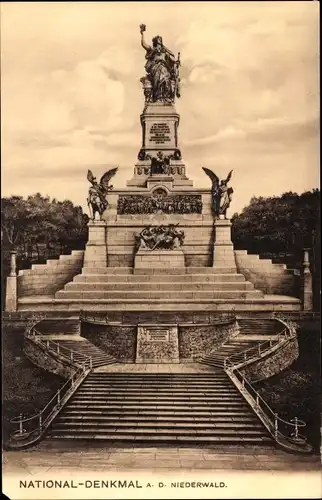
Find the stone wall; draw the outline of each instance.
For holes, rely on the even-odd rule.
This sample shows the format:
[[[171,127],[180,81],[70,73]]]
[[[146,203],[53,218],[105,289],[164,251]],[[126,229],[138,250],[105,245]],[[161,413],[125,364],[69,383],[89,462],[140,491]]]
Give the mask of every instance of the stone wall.
[[[180,362],[190,361],[209,353],[231,337],[238,334],[238,327],[235,322],[231,325],[197,324],[178,326],[179,358]],[[114,325],[92,324],[83,322],[81,326],[81,335],[95,345],[114,357],[121,362],[135,362],[137,349],[137,325]],[[155,352],[153,357],[164,354],[173,358],[174,350],[165,342],[160,348],[155,341]],[[167,350],[168,346],[171,351],[163,353],[163,349]]]
[[[246,378],[253,382],[264,380],[282,371],[292,364],[299,356],[299,348],[296,336],[294,339],[291,339],[282,346],[273,351],[269,354],[258,361],[256,361],[243,368],[241,371]]]
[[[36,366],[45,370],[49,372],[63,377],[67,379],[75,372],[75,366],[67,360],[62,359],[60,356],[53,352],[48,351],[44,346],[37,344],[31,340],[25,337],[24,346],[24,352],[28,359]]]
[[[232,325],[211,325],[185,326],[179,328],[179,351],[180,361],[192,361],[193,359],[201,357],[214,351],[224,342],[230,338],[238,334],[238,327],[236,323]]]
[[[247,280],[253,283],[256,289],[260,290],[266,294],[287,295],[285,296],[299,297],[300,291],[300,280],[299,276],[294,275],[293,271],[287,269],[285,264],[273,264],[270,259],[260,259],[258,255],[254,255],[248,254],[246,250],[236,250],[235,255],[236,263],[238,272],[243,274]]]
[[[18,278],[18,297],[37,295],[54,295],[54,293],[62,288],[68,282],[73,280],[74,276],[80,273],[83,265],[84,251],[74,251],[69,255],[62,255],[57,259],[48,260],[45,264],[34,264],[31,269],[19,271]]]
[[[135,362],[136,352],[136,326],[93,325],[91,324],[83,323],[81,327],[81,335],[108,354],[114,357],[121,362]]]

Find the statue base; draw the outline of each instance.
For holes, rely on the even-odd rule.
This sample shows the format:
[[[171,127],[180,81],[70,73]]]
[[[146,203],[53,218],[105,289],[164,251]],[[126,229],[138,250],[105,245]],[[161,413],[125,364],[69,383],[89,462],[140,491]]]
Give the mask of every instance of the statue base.
[[[231,221],[227,219],[222,219],[220,218],[214,221],[215,238],[213,260],[213,267],[227,267],[236,269],[236,264],[234,250],[233,245],[231,239]]]
[[[184,253],[182,249],[165,250],[161,250],[139,249],[135,256],[134,267],[134,273],[136,269],[148,269],[161,268],[165,269],[178,268],[182,268],[185,272],[185,258]]]
[[[107,254],[106,233],[106,229],[107,225],[105,221],[97,220],[90,220],[88,224],[88,242],[86,246],[84,257],[84,267],[107,267]]]

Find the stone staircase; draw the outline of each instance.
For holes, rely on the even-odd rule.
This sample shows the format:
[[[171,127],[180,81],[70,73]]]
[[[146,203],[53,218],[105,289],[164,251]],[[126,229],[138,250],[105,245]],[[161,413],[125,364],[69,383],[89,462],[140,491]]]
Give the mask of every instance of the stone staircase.
[[[200,358],[199,362],[216,367],[224,368],[224,359],[235,354],[237,354],[256,346],[259,342],[263,342],[263,336],[271,337],[276,335],[283,330],[283,325],[279,322],[275,320],[256,318],[238,318],[239,332],[238,336],[233,338],[226,342],[219,348],[218,348],[213,352]]]
[[[55,420],[46,437],[52,439],[103,440],[113,442],[138,443],[166,443],[175,445],[189,443],[211,444],[264,445],[272,444],[271,437],[225,373],[218,369],[210,373],[128,373],[94,372],[89,375]]]
[[[135,269],[133,274],[130,268],[95,268],[85,267],[80,275],[75,276],[72,282],[66,284],[63,289],[54,294],[56,299],[81,300],[88,300],[116,302],[127,300],[158,300],[162,301],[174,299],[183,303],[188,299],[196,302],[203,299],[216,300],[251,300],[263,297],[263,292],[255,290],[253,284],[245,280],[245,276],[236,273],[236,269],[232,267],[218,268],[203,267]]]
[[[58,318],[54,320],[47,319],[41,320],[37,325],[36,330],[42,335],[46,335],[50,336],[55,335],[79,335],[80,329],[80,324],[79,319],[60,319]]]
[[[82,361],[82,355],[86,355],[92,357],[92,364],[93,368],[105,365],[116,363],[117,361],[114,357],[106,353],[102,350],[97,347],[87,340],[83,339],[82,337],[74,336],[75,338],[71,339],[70,336],[68,340],[61,338],[55,338],[54,342],[60,346],[68,348],[70,350],[74,351],[74,355],[73,359],[77,362],[78,361]]]
[[[211,366],[223,368],[224,366],[224,359],[235,354],[240,353],[257,345],[259,341],[255,340],[247,341],[249,340],[232,339],[224,344],[218,349],[212,353],[201,357],[199,361],[200,363],[205,364]]]
[[[244,336],[247,335],[265,335],[269,336],[276,335],[282,331],[284,327],[281,323],[276,320],[272,319],[249,318],[245,318],[247,317],[238,319],[238,323],[240,331],[240,335]]]

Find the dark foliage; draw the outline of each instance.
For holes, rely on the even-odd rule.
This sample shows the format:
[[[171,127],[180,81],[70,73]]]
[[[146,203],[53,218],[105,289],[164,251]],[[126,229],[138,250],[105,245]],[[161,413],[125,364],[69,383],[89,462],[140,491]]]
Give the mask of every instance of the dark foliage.
[[[16,417],[21,413],[26,416],[30,416],[38,412],[48,403],[51,398],[64,383],[66,381],[61,377],[47,372],[42,369],[35,366],[27,359],[23,352],[23,327],[16,328],[13,326],[3,328],[2,333],[2,348],[3,378],[2,382],[3,390],[2,398],[3,410],[3,444],[7,442],[10,433],[14,429],[10,421],[12,417]]]
[[[87,240],[87,228],[88,216],[84,214],[80,206],[74,206],[70,200],[59,201],[45,197],[38,193],[25,198],[18,196],[13,196],[1,199],[2,261],[2,286],[5,290],[5,279],[9,270],[9,256],[12,249],[17,250],[17,263],[18,269],[25,269],[30,267],[32,263],[43,263],[49,258],[56,258],[61,254],[84,248]]]
[[[305,430],[301,429],[301,433],[306,435],[309,442],[313,445],[315,453],[319,451],[321,437],[320,434],[320,400],[321,388],[320,365],[320,333],[317,328],[302,328],[298,334],[300,355],[298,359],[288,368],[276,375],[262,382],[256,384],[257,388],[262,396],[281,417],[289,420],[296,416],[306,422],[306,426]]]

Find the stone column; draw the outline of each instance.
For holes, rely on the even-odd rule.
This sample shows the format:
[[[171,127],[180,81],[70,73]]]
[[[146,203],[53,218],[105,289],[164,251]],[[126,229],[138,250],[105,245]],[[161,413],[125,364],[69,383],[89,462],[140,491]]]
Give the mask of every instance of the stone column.
[[[214,239],[213,267],[225,267],[232,268],[236,270],[236,266],[234,250],[233,245],[231,239],[231,221],[226,219],[219,219],[221,218],[215,220],[214,225],[214,232],[215,230]]]
[[[7,278],[6,283],[6,293],[5,310],[8,312],[13,312],[17,311],[17,281],[16,258],[16,252],[12,251],[10,254],[10,272]]]
[[[97,220],[90,220],[88,224],[88,241],[86,245],[84,259],[84,267],[107,267],[107,251],[106,230],[107,226],[105,221]]]
[[[302,309],[305,311],[312,311],[313,307],[313,300],[312,279],[312,275],[310,269],[309,254],[309,250],[305,248],[304,252],[303,269],[303,273],[302,280],[303,278],[302,289]]]

